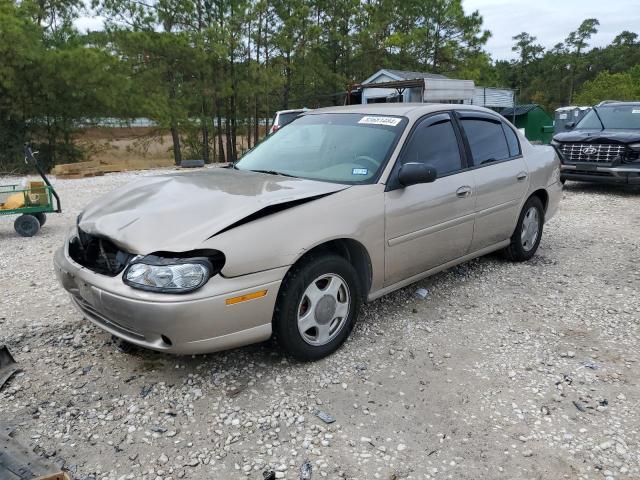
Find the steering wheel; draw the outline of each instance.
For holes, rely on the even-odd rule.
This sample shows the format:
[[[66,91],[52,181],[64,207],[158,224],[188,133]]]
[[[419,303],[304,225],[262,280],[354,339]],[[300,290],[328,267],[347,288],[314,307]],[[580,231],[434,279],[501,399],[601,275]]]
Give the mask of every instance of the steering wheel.
[[[368,166],[370,171],[374,172],[378,169],[379,165],[372,157],[365,155],[359,155],[354,159],[354,163],[365,166]],[[369,164],[367,165],[362,165],[364,164]]]

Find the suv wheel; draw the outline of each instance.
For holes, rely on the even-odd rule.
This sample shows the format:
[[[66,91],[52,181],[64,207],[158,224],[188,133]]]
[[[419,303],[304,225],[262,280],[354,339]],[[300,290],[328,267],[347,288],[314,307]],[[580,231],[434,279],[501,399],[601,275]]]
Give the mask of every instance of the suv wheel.
[[[317,360],[330,354],[339,348],[349,335],[355,323],[362,302],[361,291],[357,274],[353,266],[342,257],[332,254],[321,256],[312,256],[291,268],[283,281],[274,312],[274,334],[279,345],[292,356],[298,360],[307,361]]]
[[[544,221],[544,208],[540,199],[536,196],[532,196],[526,202],[520,214],[516,228],[511,238],[511,244],[505,249],[505,253],[508,258],[513,261],[526,261],[533,257],[540,243],[543,231]]]

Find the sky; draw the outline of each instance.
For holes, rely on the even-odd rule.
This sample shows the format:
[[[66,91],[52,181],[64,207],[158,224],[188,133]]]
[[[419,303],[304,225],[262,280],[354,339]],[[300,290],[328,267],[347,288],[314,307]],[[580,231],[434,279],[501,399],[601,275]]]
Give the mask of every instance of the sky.
[[[467,14],[477,9],[483,18],[484,28],[491,31],[492,35],[485,48],[495,60],[513,59],[515,54],[511,50],[513,43],[512,37],[524,31],[536,37],[538,43],[550,49],[559,42],[563,42],[568,33],[576,29],[585,18],[597,18],[600,22],[599,31],[590,41],[591,46],[603,46],[611,42],[616,35],[625,29],[640,34],[640,0],[463,0],[463,6]]]
[[[513,42],[512,37],[524,31],[536,37],[538,43],[548,49],[565,39],[568,33],[576,29],[585,18],[597,18],[600,22],[599,31],[590,41],[590,46],[603,46],[611,42],[616,35],[625,29],[640,34],[640,0],[463,0],[463,6],[467,14],[477,9],[484,19],[484,28],[491,31],[492,35],[485,48],[495,60],[509,60],[515,56],[511,49]],[[101,28],[103,20],[98,17],[82,17],[76,23],[81,30],[96,30]]]

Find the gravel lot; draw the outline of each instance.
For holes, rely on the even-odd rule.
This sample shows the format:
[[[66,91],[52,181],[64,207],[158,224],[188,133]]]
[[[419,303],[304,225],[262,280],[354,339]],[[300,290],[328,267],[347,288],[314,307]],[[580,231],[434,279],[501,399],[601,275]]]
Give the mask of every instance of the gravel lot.
[[[310,365],[289,361],[271,343],[199,357],[174,357],[141,350],[126,352],[110,336],[82,319],[55,281],[51,258],[80,209],[95,197],[148,172],[55,182],[63,199],[64,215],[52,215],[39,235],[26,240],[13,233],[12,217],[0,219],[0,343],[6,343],[24,370],[0,391],[0,421],[17,425],[15,438],[68,467],[77,479],[262,479],[265,470],[275,478],[299,479],[301,464],[310,461],[313,479],[480,479],[640,479],[640,327],[640,190],[569,183],[559,213],[547,226],[536,258],[525,264],[511,264],[496,254],[465,264],[368,304],[349,342],[332,357]],[[336,417],[329,425],[314,415],[318,409]],[[424,300],[414,294],[421,286],[429,291]]]

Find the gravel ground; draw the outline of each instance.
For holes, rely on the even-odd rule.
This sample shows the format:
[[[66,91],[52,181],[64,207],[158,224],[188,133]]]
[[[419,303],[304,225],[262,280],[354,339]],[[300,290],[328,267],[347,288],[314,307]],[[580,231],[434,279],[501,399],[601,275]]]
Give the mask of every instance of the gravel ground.
[[[568,183],[558,216],[548,224],[538,253],[530,263],[511,264],[496,254],[461,265],[369,304],[346,346],[329,358],[310,365],[289,361],[270,343],[205,356],[178,357],[138,350],[126,352],[119,343],[81,318],[53,277],[52,256],[80,209],[95,197],[146,173],[128,173],[78,180],[57,180],[66,213],[52,216],[39,235],[30,239],[18,238],[9,219],[0,219],[0,343],[6,342],[24,370],[0,391],[0,419],[18,426],[14,437],[65,466],[79,479],[262,479],[265,470],[274,478],[298,479],[303,462],[310,462],[312,478],[377,479],[562,479],[640,479],[639,349],[640,297],[640,190]],[[319,409],[337,420],[329,425],[314,415]],[[427,298],[416,297],[416,288],[427,288]]]

